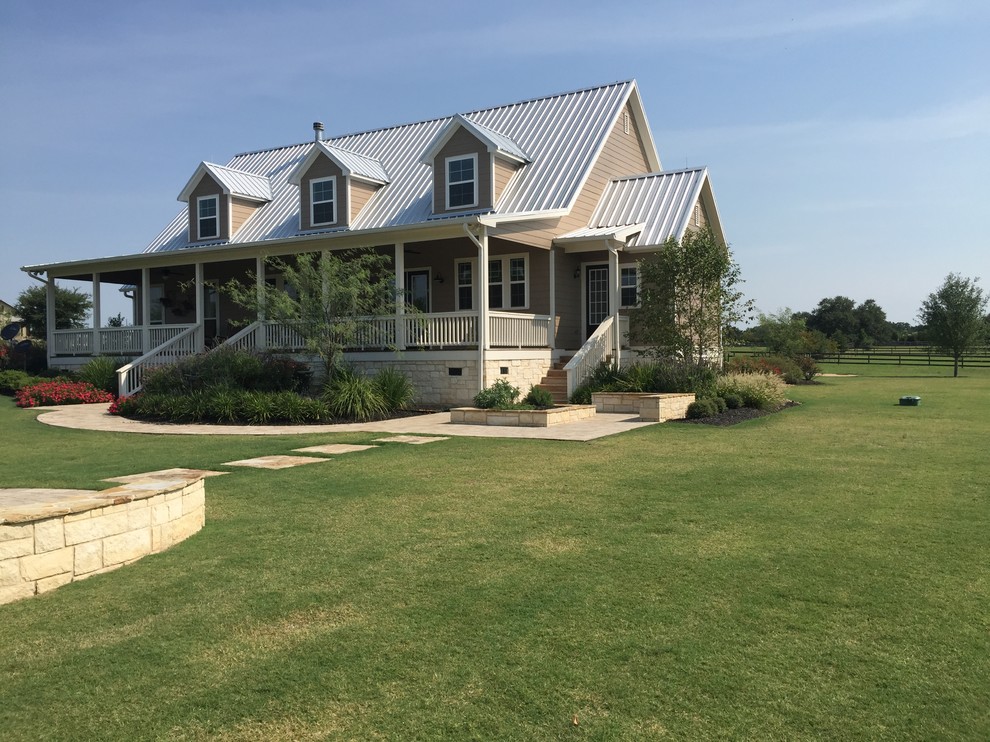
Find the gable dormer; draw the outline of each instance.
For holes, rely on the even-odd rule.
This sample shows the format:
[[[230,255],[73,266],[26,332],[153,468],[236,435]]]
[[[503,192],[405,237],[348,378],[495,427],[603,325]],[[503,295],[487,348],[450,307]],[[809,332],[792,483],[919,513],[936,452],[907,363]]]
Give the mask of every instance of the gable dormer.
[[[350,226],[377,191],[389,182],[388,176],[380,162],[372,158],[317,139],[307,156],[289,176],[289,182],[299,186],[300,230],[327,229]]]
[[[488,127],[458,114],[441,130],[424,155],[423,162],[433,168],[433,213],[448,214],[493,208],[515,172],[529,161],[524,152],[508,137]]]
[[[229,241],[257,209],[272,200],[271,184],[267,177],[206,162],[202,162],[177,199],[189,204],[188,216],[189,222],[188,236],[189,242]]]

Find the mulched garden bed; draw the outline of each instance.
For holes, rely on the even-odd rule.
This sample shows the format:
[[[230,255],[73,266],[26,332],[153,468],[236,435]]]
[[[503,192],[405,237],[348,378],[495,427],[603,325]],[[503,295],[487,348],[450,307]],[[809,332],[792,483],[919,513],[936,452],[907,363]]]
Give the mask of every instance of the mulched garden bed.
[[[690,424],[698,424],[720,426],[729,426],[750,420],[774,414],[788,408],[797,406],[801,403],[789,401],[782,406],[774,410],[760,410],[753,408],[740,408],[732,410],[728,410],[723,413],[713,416],[695,419],[684,419],[672,420],[671,422]]]

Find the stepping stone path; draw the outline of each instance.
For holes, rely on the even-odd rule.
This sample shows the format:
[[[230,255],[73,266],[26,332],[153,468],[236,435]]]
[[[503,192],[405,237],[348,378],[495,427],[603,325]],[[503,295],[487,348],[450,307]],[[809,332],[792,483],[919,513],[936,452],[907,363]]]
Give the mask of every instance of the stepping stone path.
[[[447,437],[427,436],[407,435],[400,435],[387,438],[375,439],[375,443],[402,443],[419,445],[431,443],[450,439]]]
[[[297,452],[304,453],[343,454],[375,448],[378,446],[370,445],[334,444],[326,444],[296,449],[292,449]]]
[[[144,482],[152,480],[160,484],[164,482],[170,483],[176,481],[188,482],[199,478],[224,475],[230,473],[217,471],[182,468],[172,468],[158,471],[108,478],[101,481],[124,483]]]
[[[332,459],[299,456],[279,455],[271,455],[242,460],[227,462],[223,464],[227,466],[235,466],[274,470],[289,468],[302,465],[320,463],[332,461]]]

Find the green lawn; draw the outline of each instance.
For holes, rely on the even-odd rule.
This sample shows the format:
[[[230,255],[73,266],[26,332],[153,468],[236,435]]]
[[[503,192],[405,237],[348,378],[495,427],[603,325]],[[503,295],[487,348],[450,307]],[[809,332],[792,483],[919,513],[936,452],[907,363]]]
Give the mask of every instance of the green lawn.
[[[361,739],[417,740],[652,739],[990,739],[990,456],[990,370],[959,377],[835,377],[792,390],[802,406],[731,428],[666,424],[590,443],[455,439],[425,447],[390,445],[315,466],[279,471],[240,470],[207,481],[207,527],[168,552],[0,610],[0,735],[5,739]],[[366,442],[377,436],[195,437],[123,435],[51,429],[0,398],[6,486],[96,487],[103,477],[174,466],[221,468],[221,462],[323,442]],[[896,405],[905,393],[923,397],[919,408]]]

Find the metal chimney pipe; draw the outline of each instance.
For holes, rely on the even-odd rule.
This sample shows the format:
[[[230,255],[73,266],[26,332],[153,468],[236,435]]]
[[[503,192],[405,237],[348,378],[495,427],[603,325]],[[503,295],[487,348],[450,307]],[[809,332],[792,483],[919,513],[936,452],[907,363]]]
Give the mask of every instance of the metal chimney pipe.
[[[313,123],[314,137],[314,141],[323,141],[324,124],[318,121]]]

